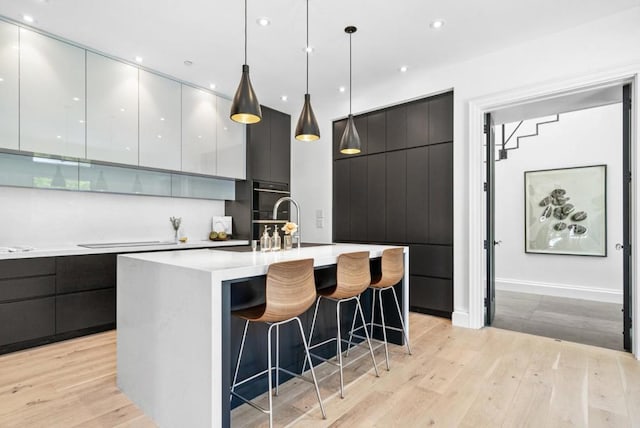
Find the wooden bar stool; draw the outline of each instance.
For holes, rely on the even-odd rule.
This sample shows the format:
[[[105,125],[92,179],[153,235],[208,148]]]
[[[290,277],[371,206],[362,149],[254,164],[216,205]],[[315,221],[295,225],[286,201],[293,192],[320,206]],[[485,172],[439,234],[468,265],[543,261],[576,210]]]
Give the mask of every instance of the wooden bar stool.
[[[312,306],[316,298],[316,292],[313,265],[313,259],[306,259],[275,263],[269,266],[266,279],[266,300],[264,304],[258,306],[232,312],[232,315],[246,320],[230,394],[249,404],[253,407],[269,415],[269,427],[273,426],[272,381],[272,370],[275,370],[276,380],[275,396],[277,395],[279,382],[278,375],[281,371],[314,384],[322,415],[326,420],[326,416],[317,381],[303,329],[299,316]],[[237,380],[242,355],[248,328],[250,322],[263,322],[269,324],[267,339],[268,353],[268,368],[241,381]],[[312,380],[283,368],[279,367],[279,326],[293,321],[297,322],[305,351],[306,359],[310,364]],[[269,408],[265,409],[235,392],[234,388],[267,373],[269,392],[268,396]],[[272,330],[275,326],[276,332],[276,366],[272,368]]]
[[[356,304],[354,315],[354,321],[356,314],[360,314],[361,322],[365,324],[364,316],[359,298],[361,293],[366,290],[371,281],[369,255],[369,251],[340,254],[337,260],[337,279],[336,286],[318,292],[308,343],[309,349],[313,349],[336,340],[337,363],[312,353],[313,357],[338,366],[340,375],[340,390],[341,398],[344,398],[343,364],[342,349],[342,341],[347,342],[341,334],[340,304],[346,302],[354,300]],[[313,345],[311,344],[320,302],[323,298],[336,302],[337,336]],[[372,347],[368,333],[365,328],[365,334],[376,375],[379,376]],[[303,373],[306,366],[305,360]]]
[[[384,250],[382,256],[382,272],[380,276],[373,279],[369,287],[373,293],[372,299],[371,322],[362,326],[355,328],[356,319],[354,314],[351,328],[347,356],[351,347],[351,343],[352,337],[364,338],[353,332],[364,328],[366,337],[373,336],[374,327],[381,327],[383,335],[383,341],[385,350],[386,366],[388,371],[390,369],[386,329],[402,332],[406,343],[408,354],[411,355],[411,350],[404,322],[402,313],[394,286],[404,279],[404,256],[402,248],[394,248]],[[389,289],[392,291],[401,325],[401,328],[394,327],[386,325],[382,300],[382,292]],[[377,293],[381,317],[381,324],[374,323],[376,296]],[[366,335],[368,325],[370,332]]]

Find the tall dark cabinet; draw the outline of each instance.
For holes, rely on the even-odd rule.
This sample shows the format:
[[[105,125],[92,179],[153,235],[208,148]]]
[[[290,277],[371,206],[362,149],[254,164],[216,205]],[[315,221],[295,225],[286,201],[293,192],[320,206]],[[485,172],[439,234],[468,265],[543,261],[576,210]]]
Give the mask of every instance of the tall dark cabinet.
[[[257,225],[253,220],[270,218],[270,210],[278,197],[287,195],[290,187],[290,156],[291,134],[291,119],[289,115],[265,106],[261,106],[263,116],[261,121],[255,124],[247,125],[247,180],[236,182],[236,200],[225,202],[225,212],[233,218],[233,232],[234,238],[243,239],[256,239]],[[283,215],[288,215],[288,205],[282,207]],[[262,190],[273,190],[271,194]]]
[[[443,94],[361,115],[355,118],[363,149],[359,155],[346,156],[339,153],[338,146],[347,120],[333,122],[333,241],[338,242],[363,242],[410,245],[410,306],[411,310],[449,317],[453,311],[453,92]]]

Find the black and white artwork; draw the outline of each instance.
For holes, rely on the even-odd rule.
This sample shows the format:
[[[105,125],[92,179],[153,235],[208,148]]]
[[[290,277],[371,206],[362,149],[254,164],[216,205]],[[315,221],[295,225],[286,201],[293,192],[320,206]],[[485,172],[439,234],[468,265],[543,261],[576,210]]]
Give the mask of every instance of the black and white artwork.
[[[593,256],[606,256],[606,165],[590,166],[525,172],[525,253],[536,253]]]

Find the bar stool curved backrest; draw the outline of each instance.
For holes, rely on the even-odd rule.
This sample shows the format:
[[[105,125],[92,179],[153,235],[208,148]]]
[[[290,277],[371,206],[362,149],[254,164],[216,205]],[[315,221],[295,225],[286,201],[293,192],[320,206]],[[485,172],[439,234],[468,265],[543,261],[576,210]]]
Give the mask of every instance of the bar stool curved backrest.
[[[371,277],[369,264],[370,260],[368,251],[361,252],[345,253],[338,256],[337,263],[337,284],[335,289],[331,294],[326,296],[336,299],[341,299],[348,298],[359,295],[367,289],[371,282]]]
[[[278,322],[298,316],[312,306],[316,298],[316,293],[313,264],[313,259],[305,259],[271,264],[268,269],[266,281],[266,300],[264,313],[258,318],[252,321],[273,322]]]
[[[393,248],[391,249],[387,249],[383,251],[381,265],[382,269],[382,273],[380,277],[374,279],[372,285],[380,288],[394,286],[402,280],[404,275],[404,256],[402,248]]]

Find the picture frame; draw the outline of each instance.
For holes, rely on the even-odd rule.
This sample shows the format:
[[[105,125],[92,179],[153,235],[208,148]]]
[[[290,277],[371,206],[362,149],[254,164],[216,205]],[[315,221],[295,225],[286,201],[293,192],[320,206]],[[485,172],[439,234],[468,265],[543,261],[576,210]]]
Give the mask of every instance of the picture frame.
[[[525,253],[606,257],[607,253],[606,164],[532,171],[524,171],[525,219]]]

